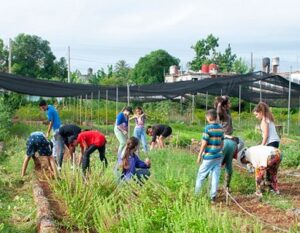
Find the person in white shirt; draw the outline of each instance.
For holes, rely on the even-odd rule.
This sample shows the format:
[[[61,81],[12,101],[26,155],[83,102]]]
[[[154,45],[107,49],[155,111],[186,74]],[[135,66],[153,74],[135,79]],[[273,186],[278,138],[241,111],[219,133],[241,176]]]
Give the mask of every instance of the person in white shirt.
[[[276,128],[274,122],[274,117],[269,108],[267,104],[263,102],[260,102],[254,109],[254,113],[257,119],[261,121],[260,127],[262,134],[262,139],[263,137],[261,144],[262,145],[272,146],[276,148],[279,148],[280,139],[277,133]]]
[[[278,185],[277,174],[280,163],[282,159],[281,151],[275,147],[269,146],[257,145],[259,146],[253,146],[249,148],[245,148],[240,151],[238,155],[238,159],[242,164],[246,164],[254,167],[255,171],[256,187],[256,196],[262,197],[263,186],[266,184],[270,187],[271,191],[273,191],[277,194],[279,194],[279,189]],[[265,174],[266,178],[267,183],[265,183]]]

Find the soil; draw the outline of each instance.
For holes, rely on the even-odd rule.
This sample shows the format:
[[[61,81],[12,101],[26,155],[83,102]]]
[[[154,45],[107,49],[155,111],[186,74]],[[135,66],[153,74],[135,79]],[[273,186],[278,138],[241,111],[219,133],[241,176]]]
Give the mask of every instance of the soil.
[[[232,194],[238,203],[246,210],[253,215],[258,219],[267,224],[263,224],[263,232],[279,232],[270,226],[275,226],[283,229],[287,231],[292,226],[298,226],[298,230],[300,231],[300,224],[299,217],[287,214],[290,210],[286,211],[278,208],[267,203],[263,202],[254,195],[250,195]],[[292,202],[293,208],[296,209],[300,208],[300,181],[298,176],[299,170],[284,170],[279,172],[278,176],[279,182],[280,192],[280,196],[285,196],[289,198]],[[232,201],[231,201],[229,206],[224,208],[230,211],[246,217],[255,220],[255,218],[251,217],[247,214]],[[225,193],[222,193],[218,199],[222,204],[222,206],[226,206],[226,198]],[[238,170],[240,172],[246,172],[246,170],[240,167],[235,166],[235,170]]]

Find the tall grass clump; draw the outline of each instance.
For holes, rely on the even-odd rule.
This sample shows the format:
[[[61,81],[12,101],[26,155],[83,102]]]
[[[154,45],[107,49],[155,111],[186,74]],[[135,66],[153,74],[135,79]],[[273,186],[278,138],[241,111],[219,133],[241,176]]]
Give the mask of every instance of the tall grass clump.
[[[86,183],[83,178],[80,169],[76,171],[74,175],[67,165],[62,174],[61,180],[52,182],[53,189],[57,196],[63,200],[66,204],[69,216],[63,224],[67,228],[71,230],[81,230],[85,232],[248,232],[249,230],[253,232],[260,232],[261,228],[257,223],[248,223],[240,217],[231,215],[217,206],[212,207],[205,196],[199,197],[194,197],[194,180],[196,172],[196,165],[191,165],[195,158],[180,150],[174,150],[172,154],[169,154],[167,149],[155,152],[151,152],[150,156],[152,160],[152,175],[150,179],[142,185],[132,181],[124,183],[117,183],[113,170],[113,164],[104,170],[99,161],[93,161],[92,173]],[[178,165],[182,163],[182,168]]]

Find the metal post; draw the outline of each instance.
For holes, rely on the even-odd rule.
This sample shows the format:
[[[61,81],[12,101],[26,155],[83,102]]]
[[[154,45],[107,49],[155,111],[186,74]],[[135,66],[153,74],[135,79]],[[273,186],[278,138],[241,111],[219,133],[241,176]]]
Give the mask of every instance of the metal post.
[[[299,103],[298,116],[298,126],[300,126],[300,95],[299,97]]]
[[[108,132],[108,90],[106,90],[106,135]]]
[[[87,126],[87,95],[86,93],[85,104],[85,123]]]
[[[119,99],[118,93],[119,95],[118,91],[118,87],[116,87],[116,117],[118,114],[118,97]]]
[[[291,96],[291,78],[292,66],[290,69],[289,82],[288,97],[288,115],[287,130],[287,135],[289,135],[290,127],[290,112]]]
[[[79,107],[80,115],[79,113],[80,119],[79,117],[80,121],[79,120],[81,126],[82,124],[82,94],[80,97],[80,102],[79,100],[80,104],[79,102]]]
[[[260,89],[260,102],[262,102],[262,87],[261,80],[259,81]]]
[[[221,92],[220,93],[222,97],[223,93],[222,89],[221,88]]]
[[[240,128],[241,116],[241,85],[239,85],[239,126]]]
[[[12,41],[13,40],[9,39],[9,50],[8,65],[8,72],[11,73],[12,73],[12,68],[11,70],[12,64]]]
[[[70,69],[71,65],[70,64],[70,46],[68,46],[68,83],[70,83],[71,79],[71,74]]]
[[[127,84],[127,104],[129,107],[130,103],[130,87],[128,83]]]
[[[195,122],[194,121],[194,115],[195,101],[195,97],[193,93],[192,98],[192,110],[191,123]]]
[[[100,126],[100,90],[98,90],[98,122]]]
[[[91,121],[91,127],[93,127],[93,92],[91,92],[91,102],[90,100],[91,104],[91,119],[90,117]]]
[[[208,109],[208,90],[206,93],[206,113]],[[205,118],[205,126],[206,124],[206,116]]]

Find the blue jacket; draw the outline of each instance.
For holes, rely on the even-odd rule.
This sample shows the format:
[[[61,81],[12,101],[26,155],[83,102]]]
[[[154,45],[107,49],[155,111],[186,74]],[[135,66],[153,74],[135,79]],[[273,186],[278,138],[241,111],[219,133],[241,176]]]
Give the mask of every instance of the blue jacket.
[[[125,180],[129,180],[130,178],[136,174],[136,168],[148,169],[149,168],[145,162],[141,160],[140,159],[136,154],[134,154],[129,156],[129,168],[127,169],[123,169],[122,173],[123,177]]]

